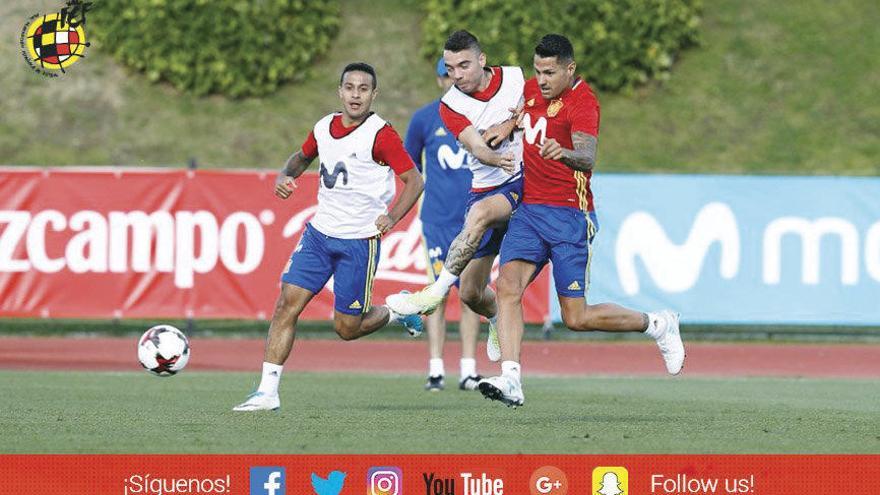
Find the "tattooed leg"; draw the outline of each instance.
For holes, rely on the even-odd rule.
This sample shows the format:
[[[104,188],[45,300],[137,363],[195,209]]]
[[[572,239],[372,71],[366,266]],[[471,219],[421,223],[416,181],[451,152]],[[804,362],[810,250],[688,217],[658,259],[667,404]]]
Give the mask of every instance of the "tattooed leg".
[[[466,224],[465,229],[460,232],[458,236],[454,239],[450,246],[444,266],[448,271],[457,276],[460,276],[462,272],[479,247],[480,242],[488,227],[474,225],[470,227]]]
[[[455,239],[450,246],[444,266],[446,270],[459,277],[478,249],[483,236],[490,227],[505,224],[509,219],[512,209],[511,205],[504,196],[499,194],[488,197],[474,204],[468,212],[463,230]]]

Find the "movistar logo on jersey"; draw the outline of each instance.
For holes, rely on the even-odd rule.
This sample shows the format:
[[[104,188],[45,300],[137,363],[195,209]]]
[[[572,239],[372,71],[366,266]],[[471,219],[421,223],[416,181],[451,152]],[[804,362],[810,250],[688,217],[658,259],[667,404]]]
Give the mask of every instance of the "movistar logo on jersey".
[[[459,148],[455,150],[447,144],[443,144],[438,148],[437,157],[438,162],[443,169],[449,169],[456,170],[460,169],[466,164],[467,152],[464,148]]]
[[[532,126],[532,122],[531,115],[525,112],[522,123],[524,131],[524,138],[528,143],[533,145],[537,143],[542,144],[547,132],[547,120],[543,117],[539,117]]]
[[[323,162],[321,164],[320,173],[324,186],[330,189],[335,187],[339,176],[342,175],[342,185],[348,185],[348,172],[344,162],[341,161],[336,163],[332,173],[328,172],[327,168]]]

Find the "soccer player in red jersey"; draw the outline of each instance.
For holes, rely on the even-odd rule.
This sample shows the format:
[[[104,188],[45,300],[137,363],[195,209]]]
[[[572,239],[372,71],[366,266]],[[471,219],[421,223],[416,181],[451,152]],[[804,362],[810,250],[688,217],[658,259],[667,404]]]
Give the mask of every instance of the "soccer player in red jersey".
[[[599,121],[599,104],[588,84],[577,76],[572,44],[565,36],[551,33],[543,37],[535,49],[534,64],[536,76],[525,83],[524,103],[518,119],[524,133],[524,183],[523,202],[512,216],[501,247],[501,273],[497,284],[499,312],[498,330],[502,357],[502,375],[484,379],[479,384],[480,391],[488,398],[501,401],[510,406],[521,406],[524,400],[520,374],[520,351],[523,332],[522,297],[526,288],[548,261],[552,262],[554,278],[564,324],[573,331],[643,332],[656,340],[670,374],[679,374],[683,365],[685,351],[679,333],[679,315],[667,310],[656,313],[637,312],[612,303],[588,304],[586,298],[589,285],[590,248],[598,227],[590,186],[591,175],[595,164]]]

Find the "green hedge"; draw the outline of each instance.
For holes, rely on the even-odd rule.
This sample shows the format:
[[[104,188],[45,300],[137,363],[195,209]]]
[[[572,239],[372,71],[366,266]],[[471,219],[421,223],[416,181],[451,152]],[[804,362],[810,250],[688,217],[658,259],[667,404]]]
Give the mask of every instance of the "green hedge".
[[[459,29],[467,29],[479,38],[490,63],[518,65],[532,73],[534,47],[543,35],[552,32],[566,35],[572,42],[580,71],[593,85],[606,90],[617,90],[634,86],[652,79],[666,79],[677,53],[682,49],[697,43],[701,0],[560,0],[548,2],[529,0],[428,0],[422,51],[427,59],[436,59],[448,35]]]
[[[94,4],[88,18],[88,33],[94,36],[96,48],[110,52],[124,63],[145,73],[151,81],[166,80],[179,89],[200,95],[218,93],[234,97],[257,96],[273,92],[281,83],[301,79],[312,62],[328,48],[339,27],[339,2],[332,0],[103,0]]]

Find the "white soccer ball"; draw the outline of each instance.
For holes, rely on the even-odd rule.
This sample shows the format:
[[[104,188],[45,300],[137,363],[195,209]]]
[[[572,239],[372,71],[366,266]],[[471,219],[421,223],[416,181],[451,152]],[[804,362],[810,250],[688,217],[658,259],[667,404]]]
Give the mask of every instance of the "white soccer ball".
[[[165,377],[174,375],[185,368],[190,358],[190,348],[188,340],[184,333],[173,326],[162,324],[148,329],[141,337],[138,342],[138,358],[142,366],[154,375]]]

